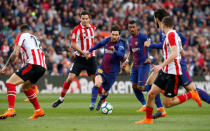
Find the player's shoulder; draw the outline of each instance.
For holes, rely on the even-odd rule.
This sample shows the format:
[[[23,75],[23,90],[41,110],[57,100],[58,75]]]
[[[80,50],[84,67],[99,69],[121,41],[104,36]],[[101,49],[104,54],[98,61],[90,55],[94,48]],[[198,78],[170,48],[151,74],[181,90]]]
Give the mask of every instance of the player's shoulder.
[[[80,24],[76,26],[75,26],[72,31],[72,32],[76,32],[80,29],[82,29],[81,25]]]
[[[96,28],[97,27],[92,24],[90,24],[91,28],[93,28],[95,31]]]
[[[139,38],[143,38],[147,37],[147,35],[143,33],[139,32],[138,36]]]
[[[121,38],[118,42],[119,45],[121,45],[125,46],[126,44],[127,43],[123,40]]]

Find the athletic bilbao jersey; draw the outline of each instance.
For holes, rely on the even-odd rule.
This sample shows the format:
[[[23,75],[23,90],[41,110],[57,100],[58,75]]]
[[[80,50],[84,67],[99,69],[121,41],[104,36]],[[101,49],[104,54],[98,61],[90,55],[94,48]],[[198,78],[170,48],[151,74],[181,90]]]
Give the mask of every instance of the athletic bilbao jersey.
[[[118,40],[120,41],[113,43],[115,42],[111,42],[111,38],[109,38],[111,37],[107,38],[103,40],[97,44],[92,48],[88,51],[91,52],[92,52],[92,51],[97,49],[103,46],[104,46],[104,54],[102,62],[102,64],[100,65],[104,72],[108,75],[117,75],[120,71],[120,61],[123,60],[125,52],[125,42],[121,40]],[[115,50],[114,52],[111,50],[110,49],[111,46],[114,46]]]
[[[134,63],[132,64],[136,67],[137,67],[142,64],[144,64],[145,61],[148,57],[148,48],[144,47],[144,43],[147,39],[148,38],[145,34],[139,33],[138,35],[134,37],[135,36],[131,36],[128,40],[131,54],[132,53],[133,53],[133,57]]]
[[[95,31],[95,26],[91,24],[90,24],[88,28],[84,27],[81,23],[75,27],[72,32],[72,42],[75,42],[79,48],[83,51],[87,51],[95,45],[94,43]],[[76,55],[80,56],[84,56],[78,52],[76,52]],[[94,50],[91,54],[91,56],[95,56],[95,52]]]
[[[172,46],[176,46],[177,47],[177,51],[178,55],[173,61],[166,66],[164,66],[162,70],[164,70],[162,71],[168,74],[181,75],[182,73],[180,62],[181,60],[181,55],[182,45],[180,37],[178,35],[175,30],[172,30],[170,31],[166,34],[166,38],[163,45],[163,49],[162,52],[164,57],[164,61],[166,61],[171,54],[172,52],[171,50]]]
[[[23,63],[24,65],[29,64],[27,63],[39,65],[45,68],[46,68],[44,52],[43,53],[42,48],[40,42],[36,37],[37,36],[32,35],[29,33],[21,33],[23,34],[19,34],[16,39],[16,45],[20,46],[21,48],[20,52],[22,57]]]

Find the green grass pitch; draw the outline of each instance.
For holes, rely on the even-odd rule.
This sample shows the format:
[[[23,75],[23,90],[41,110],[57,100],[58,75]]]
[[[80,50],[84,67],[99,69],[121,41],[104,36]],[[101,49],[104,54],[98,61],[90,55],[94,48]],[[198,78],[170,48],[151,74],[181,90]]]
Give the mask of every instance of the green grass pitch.
[[[139,113],[135,111],[141,106],[140,105],[133,94],[128,94],[120,95],[110,94],[108,100],[113,106],[113,113],[109,115],[105,115],[100,113],[100,111],[89,111],[88,107],[90,103],[90,94],[67,94],[65,101],[57,108],[52,108],[51,105],[59,96],[59,94],[39,94],[38,99],[42,108],[45,110],[46,116],[40,118],[33,120],[26,119],[33,114],[33,108],[30,102],[24,102],[25,97],[23,93],[16,95],[16,110],[17,116],[13,118],[9,118],[5,120],[0,120],[0,131],[141,131],[156,131],[154,130],[163,131],[182,131],[187,130],[191,131],[193,130],[197,131],[210,130],[210,105],[203,102],[200,109],[194,101],[190,100],[183,104],[167,109],[168,115],[164,118],[154,120],[154,124],[150,125],[135,125],[134,122],[142,119],[145,117],[145,113]],[[6,94],[0,94],[0,113],[4,113],[7,108],[7,98]]]

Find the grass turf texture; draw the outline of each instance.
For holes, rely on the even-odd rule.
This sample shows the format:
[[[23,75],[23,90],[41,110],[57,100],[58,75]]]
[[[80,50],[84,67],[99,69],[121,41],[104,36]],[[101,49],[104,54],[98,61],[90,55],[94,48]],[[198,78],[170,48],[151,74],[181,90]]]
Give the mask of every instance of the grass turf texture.
[[[24,131],[28,130],[33,131],[63,131],[67,130],[78,131],[134,131],[141,130],[145,131],[150,130],[152,131],[157,130],[162,131],[181,130],[179,131],[188,130],[196,130],[194,131],[210,130],[210,105],[203,102],[200,109],[195,102],[191,100],[181,105],[166,109],[168,114],[165,118],[154,120],[154,124],[150,125],[135,125],[134,122],[142,119],[145,117],[145,113],[139,113],[135,111],[141,106],[134,95],[130,94],[122,95],[118,95],[110,94],[108,100],[113,106],[113,113],[109,115],[105,115],[98,111],[89,111],[90,98],[90,94],[75,94],[67,95],[64,102],[58,107],[54,109],[50,105],[60,96],[57,94],[39,94],[38,99],[42,108],[45,110],[46,116],[40,118],[33,120],[26,119],[33,114],[33,108],[29,101],[24,103],[25,95],[21,93],[16,96],[16,110],[17,116],[13,118],[9,118],[5,120],[0,120],[0,131]],[[6,94],[0,94],[0,113],[2,114],[7,108],[7,98]]]

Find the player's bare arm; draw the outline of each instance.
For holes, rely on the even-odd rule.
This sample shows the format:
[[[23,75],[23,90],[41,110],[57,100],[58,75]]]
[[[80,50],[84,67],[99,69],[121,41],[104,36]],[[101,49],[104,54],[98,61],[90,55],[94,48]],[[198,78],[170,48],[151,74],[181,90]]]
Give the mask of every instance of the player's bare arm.
[[[166,66],[174,60],[178,55],[178,51],[177,46],[172,46],[171,49],[172,52],[168,59],[163,63],[159,65],[155,66],[154,66],[153,70],[154,68],[154,71],[158,72],[160,70],[165,66]]]
[[[20,48],[21,47],[16,45],[14,50],[7,61],[4,67],[2,68],[1,73],[5,73],[8,67],[11,63],[12,62],[14,61],[19,54]]]

